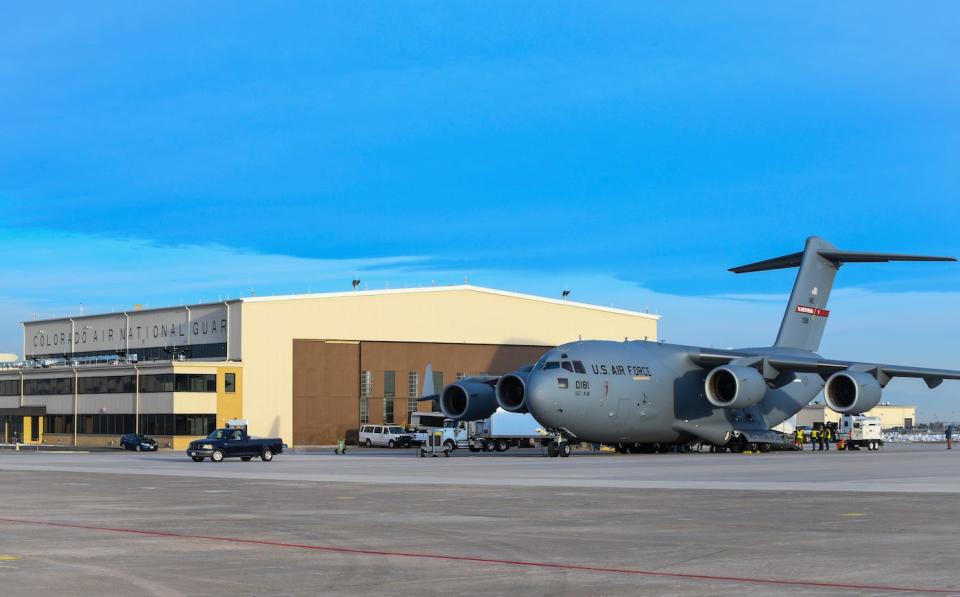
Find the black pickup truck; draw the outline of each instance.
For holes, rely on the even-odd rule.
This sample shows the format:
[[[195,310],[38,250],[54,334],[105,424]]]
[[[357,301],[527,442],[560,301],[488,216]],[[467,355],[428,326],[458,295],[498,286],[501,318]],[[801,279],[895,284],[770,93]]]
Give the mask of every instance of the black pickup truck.
[[[200,462],[207,458],[214,462],[221,462],[224,458],[237,457],[244,461],[248,461],[255,457],[259,457],[265,462],[272,461],[274,455],[281,453],[284,446],[281,438],[251,438],[244,429],[234,429],[227,428],[214,430],[206,439],[191,442],[186,453],[196,462]]]

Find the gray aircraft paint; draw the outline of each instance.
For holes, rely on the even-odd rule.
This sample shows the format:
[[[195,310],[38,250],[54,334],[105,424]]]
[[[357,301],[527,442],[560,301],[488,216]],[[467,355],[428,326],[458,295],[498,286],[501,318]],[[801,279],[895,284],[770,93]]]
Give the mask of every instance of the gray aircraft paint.
[[[504,408],[530,412],[545,428],[577,441],[631,444],[672,443],[701,439],[721,446],[733,440],[762,443],[781,441],[770,429],[796,414],[824,389],[825,383],[832,376],[843,378],[865,396],[867,387],[878,400],[880,390],[893,377],[921,378],[932,388],[946,379],[960,379],[960,371],[942,370],[824,359],[816,354],[829,314],[827,304],[837,270],[846,262],[957,261],[953,258],[841,251],[821,238],[808,238],[804,251],[732,269],[736,274],[800,266],[775,345],[771,347],[724,350],[642,341],[627,342],[577,341],[546,352],[534,367],[500,378],[483,380],[491,390],[469,391],[469,400],[496,401]],[[705,381],[712,370],[728,366],[749,374],[758,402],[739,408],[716,406],[707,399]],[[524,386],[522,407],[506,400],[505,381]]]

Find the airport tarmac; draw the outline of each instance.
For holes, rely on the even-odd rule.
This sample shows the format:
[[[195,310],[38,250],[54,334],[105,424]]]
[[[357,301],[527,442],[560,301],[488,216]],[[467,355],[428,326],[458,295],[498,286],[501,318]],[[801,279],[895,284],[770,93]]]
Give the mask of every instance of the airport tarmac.
[[[568,459],[542,458],[536,451],[478,454],[460,451],[450,458],[417,458],[412,451],[352,449],[346,456],[318,453],[286,453],[272,462],[194,463],[181,454],[0,452],[0,498],[6,506],[0,520],[0,595],[305,595],[440,594],[583,595],[960,594],[960,451],[946,451],[942,445],[910,445],[860,453],[680,454],[652,455],[578,454]]]

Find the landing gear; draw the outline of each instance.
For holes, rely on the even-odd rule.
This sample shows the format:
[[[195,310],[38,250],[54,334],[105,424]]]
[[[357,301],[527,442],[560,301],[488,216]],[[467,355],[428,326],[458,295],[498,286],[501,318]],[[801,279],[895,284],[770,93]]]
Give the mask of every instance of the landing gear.
[[[565,458],[570,456],[572,453],[572,447],[569,442],[563,439],[558,440],[551,440],[547,445],[547,455],[550,457],[561,457]]]

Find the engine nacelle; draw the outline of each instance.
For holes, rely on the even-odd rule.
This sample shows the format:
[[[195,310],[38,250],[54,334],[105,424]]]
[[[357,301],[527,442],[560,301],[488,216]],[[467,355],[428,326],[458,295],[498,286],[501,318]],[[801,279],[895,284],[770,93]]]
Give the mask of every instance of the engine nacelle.
[[[526,395],[526,380],[529,374],[529,370],[521,370],[502,376],[498,381],[496,387],[496,400],[500,407],[509,412],[521,413],[525,413],[529,412],[525,401]]]
[[[866,372],[845,370],[834,374],[827,379],[823,392],[825,401],[828,407],[839,414],[860,414],[871,409],[880,402],[882,390],[878,380]]]
[[[440,408],[446,418],[471,421],[485,419],[492,415],[498,407],[494,387],[488,384],[464,380],[447,386],[443,390],[440,397]]]
[[[713,406],[723,408],[744,408],[749,407],[761,401],[766,394],[768,387],[763,377],[756,369],[735,365],[724,365],[716,368],[709,372],[705,380],[705,391],[707,399]]]

